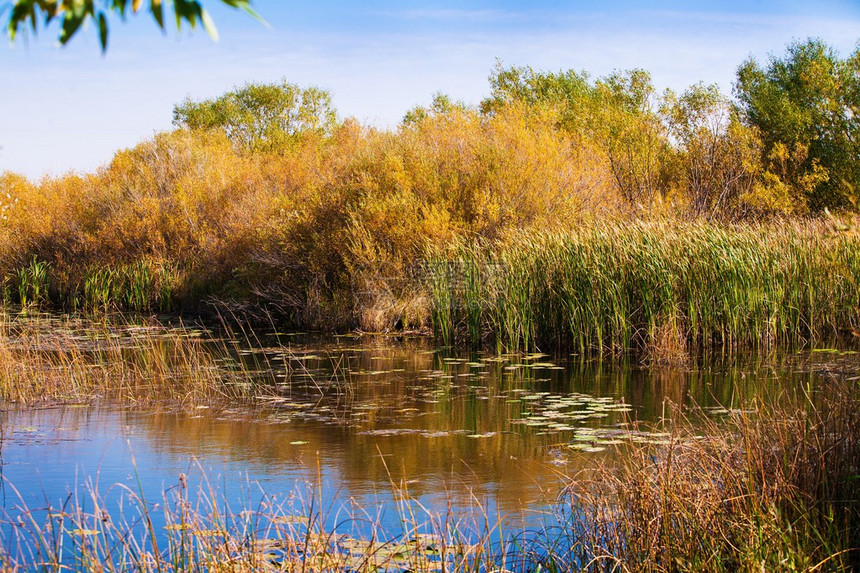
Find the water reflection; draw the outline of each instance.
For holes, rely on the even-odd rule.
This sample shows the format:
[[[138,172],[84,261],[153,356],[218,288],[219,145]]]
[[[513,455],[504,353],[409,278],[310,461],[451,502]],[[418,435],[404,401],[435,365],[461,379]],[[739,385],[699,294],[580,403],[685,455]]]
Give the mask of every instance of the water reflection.
[[[354,503],[368,511],[394,503],[395,493],[404,488],[426,507],[441,510],[471,507],[479,500],[484,511],[521,516],[526,508],[539,509],[552,503],[566,477],[589,467],[600,456],[622,455],[612,445],[613,432],[624,433],[641,421],[657,422],[668,413],[667,403],[693,405],[707,413],[789,393],[791,389],[812,387],[820,374],[857,359],[852,354],[792,352],[709,358],[686,368],[649,369],[630,361],[582,360],[579,356],[516,355],[502,356],[437,349],[427,339],[306,339],[269,335],[250,345],[246,340],[232,344],[233,353],[218,357],[223,367],[250,373],[269,389],[254,404],[208,404],[189,409],[167,404],[158,409],[138,410],[107,405],[34,409],[5,408],[0,425],[3,478],[18,489],[4,488],[3,507],[55,505],[96,485],[125,484],[158,501],[182,472],[210,480],[228,501],[240,507],[259,503],[261,492],[284,496],[298,487],[321,485],[331,506]]]

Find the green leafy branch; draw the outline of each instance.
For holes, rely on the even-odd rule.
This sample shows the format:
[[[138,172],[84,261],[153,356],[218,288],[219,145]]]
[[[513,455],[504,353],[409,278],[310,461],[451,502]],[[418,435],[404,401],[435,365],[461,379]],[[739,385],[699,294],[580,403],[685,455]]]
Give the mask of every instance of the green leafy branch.
[[[100,44],[103,52],[107,47],[109,30],[108,15],[114,13],[124,20],[129,13],[137,14],[147,8],[159,28],[165,30],[165,19],[172,11],[178,31],[185,23],[193,29],[201,25],[213,41],[219,38],[213,21],[199,0],[14,0],[0,3],[0,17],[5,18],[7,11],[9,15],[5,28],[12,41],[29,27],[35,35],[40,26],[46,27],[55,20],[60,22],[59,42],[64,45],[76,34],[87,21],[91,21],[98,27]],[[251,8],[251,0],[218,0],[223,4],[241,10],[262,21],[258,14]]]

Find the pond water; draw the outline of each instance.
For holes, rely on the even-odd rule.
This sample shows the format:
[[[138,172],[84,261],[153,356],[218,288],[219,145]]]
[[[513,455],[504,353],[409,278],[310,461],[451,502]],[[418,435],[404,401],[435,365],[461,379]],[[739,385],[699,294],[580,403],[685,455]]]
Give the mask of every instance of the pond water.
[[[534,354],[501,355],[437,348],[427,338],[290,336],[280,333],[260,333],[220,347],[232,349],[217,358],[225,369],[242,370],[268,389],[249,403],[158,404],[143,408],[100,401],[24,408],[6,403],[0,413],[0,504],[6,517],[2,531],[6,548],[15,540],[22,513],[40,519],[60,508],[118,512],[135,500],[152,508],[157,531],[169,526],[170,497],[187,486],[202,512],[216,503],[237,515],[273,507],[289,514],[306,514],[314,504],[327,530],[361,536],[383,531],[396,536],[405,524],[478,513],[478,521],[516,531],[535,530],[555,523],[554,503],[567,478],[608,457],[623,455],[623,443],[666,440],[658,431],[640,431],[637,422],[658,423],[670,402],[694,407],[706,416],[718,417],[757,398],[778,396],[790,388],[813,387],[822,374],[854,362],[853,350],[819,352],[813,349],[748,356],[716,357],[680,368],[649,369],[628,361],[586,360],[578,356]],[[157,326],[166,337],[181,329]],[[128,335],[128,329],[116,328],[118,339]]]

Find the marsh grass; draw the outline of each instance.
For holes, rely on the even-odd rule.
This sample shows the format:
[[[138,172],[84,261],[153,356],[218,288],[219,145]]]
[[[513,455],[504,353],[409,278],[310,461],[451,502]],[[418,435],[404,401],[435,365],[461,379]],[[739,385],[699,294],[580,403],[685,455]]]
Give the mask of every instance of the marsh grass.
[[[506,246],[493,248],[479,243],[461,243],[448,251],[431,253],[431,290],[436,333],[446,345],[461,341],[474,343],[477,337],[503,350],[569,350],[581,353],[618,353],[633,349],[657,361],[682,362],[689,352],[720,347],[729,351],[744,347],[761,348],[777,344],[798,345],[827,336],[856,332],[860,319],[860,245],[855,234],[835,232],[824,223],[794,223],[724,227],[706,223],[672,223],[664,222],[606,223],[558,234],[528,234],[516,237]]]
[[[90,269],[84,276],[82,287],[71,293],[73,307],[79,307],[87,313],[96,314],[121,310],[136,313],[143,313],[155,310],[168,311],[172,308],[172,283],[174,279],[169,268],[164,265],[153,265],[143,259],[113,268],[109,267]]]
[[[22,307],[38,306],[47,302],[49,297],[49,264],[34,257],[26,267],[20,268],[17,272],[17,287],[18,299]]]
[[[0,317],[0,400],[27,405],[38,401],[89,401],[103,399],[129,404],[149,404],[159,401],[190,405],[210,400],[226,400],[251,397],[267,390],[258,378],[234,360],[230,348],[224,343],[209,339],[203,331],[182,327],[170,328],[154,322],[131,322],[104,315],[102,321],[81,321],[73,318],[29,313],[25,315],[2,313]]]
[[[600,464],[592,474],[574,477],[561,498],[571,526],[565,529],[570,551],[558,566],[597,571],[831,571],[856,570],[860,563],[860,389],[856,380],[833,380],[815,393],[803,393],[798,400],[758,404],[750,410],[732,412],[725,421],[694,422],[679,415],[666,423],[667,437],[662,445],[633,445],[621,462]]]

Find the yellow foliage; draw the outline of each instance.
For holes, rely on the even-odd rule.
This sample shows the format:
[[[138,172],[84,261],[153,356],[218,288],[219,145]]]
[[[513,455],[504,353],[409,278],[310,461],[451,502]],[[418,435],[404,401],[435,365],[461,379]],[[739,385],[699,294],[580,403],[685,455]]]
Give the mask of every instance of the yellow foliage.
[[[808,211],[807,199],[821,183],[827,181],[829,174],[817,161],[813,161],[810,169],[801,168],[808,157],[808,146],[798,143],[791,148],[780,142],[776,142],[766,158],[765,164],[759,168],[759,175],[751,190],[742,196],[743,203],[760,212],[791,214],[804,214]]]
[[[133,148],[118,152],[109,164],[91,176],[68,175],[32,183],[12,174],[0,175],[0,273],[9,278],[34,258],[49,263],[52,291],[67,301],[78,302],[106,279],[97,273],[105,269],[126,269],[120,276],[173,292],[148,294],[151,305],[168,299],[195,306],[212,297],[224,303],[265,306],[301,324],[320,327],[361,326],[374,329],[426,324],[428,311],[421,275],[428,245],[444,248],[466,239],[492,246],[533,231],[565,231],[601,218],[616,218],[630,212],[629,198],[622,197],[610,156],[598,138],[559,128],[557,109],[515,102],[495,107],[490,114],[454,104],[419,113],[395,130],[375,130],[348,119],[327,133],[308,133],[289,147],[273,152],[243,153],[223,134],[182,129],[159,134]],[[672,181],[652,199],[651,212],[671,216],[683,201],[684,185]],[[769,209],[786,207],[767,198],[779,197],[779,176],[765,175],[745,202]]]

